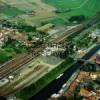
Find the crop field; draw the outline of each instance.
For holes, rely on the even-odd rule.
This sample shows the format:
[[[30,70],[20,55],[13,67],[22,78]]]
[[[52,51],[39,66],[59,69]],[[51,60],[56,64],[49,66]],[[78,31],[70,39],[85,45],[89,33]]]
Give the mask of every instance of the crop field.
[[[30,0],[3,0],[0,2],[0,15],[4,15],[4,16],[18,16],[18,15],[21,15],[24,14],[26,12],[33,10],[36,7],[36,4],[34,2],[31,2]],[[30,2],[29,1],[30,1]]]
[[[94,15],[95,15],[96,12],[100,10],[100,0],[41,0],[44,2],[50,5],[55,7],[59,10],[63,10],[61,11],[66,10],[65,12],[60,13],[59,15],[63,18],[69,18],[70,16],[77,15],[84,15],[90,17]],[[71,11],[66,11],[68,10],[69,10]]]
[[[3,18],[9,19],[15,21],[19,19],[20,18],[24,19],[26,23],[30,24],[31,25],[35,25],[33,24],[38,23],[42,21],[57,23],[58,24],[59,22],[63,23],[68,20],[68,18],[74,15],[84,15],[90,17],[94,15],[95,15],[96,12],[100,10],[100,5],[99,7],[100,1],[100,0],[0,0],[0,19],[5,19]],[[54,12],[56,9],[61,11],[61,13],[57,14]]]
[[[12,17],[15,22],[18,18],[22,18],[29,23],[31,23],[37,20],[41,20],[47,18],[49,18],[55,16],[55,15],[56,14],[51,11],[55,8],[51,6],[50,6],[47,4],[46,4],[40,0],[0,0],[0,19],[4,19],[4,18],[12,20]]]
[[[26,12],[27,11],[33,10],[36,7],[36,4],[34,2],[32,2],[32,0],[2,0],[2,2],[0,2],[0,4],[1,4],[0,7],[2,10],[6,10],[7,8],[14,7],[17,9],[21,11]],[[9,12],[11,11],[9,10]],[[1,5],[2,5],[2,6]],[[3,11],[2,11],[3,12]],[[12,12],[13,13],[13,12]]]

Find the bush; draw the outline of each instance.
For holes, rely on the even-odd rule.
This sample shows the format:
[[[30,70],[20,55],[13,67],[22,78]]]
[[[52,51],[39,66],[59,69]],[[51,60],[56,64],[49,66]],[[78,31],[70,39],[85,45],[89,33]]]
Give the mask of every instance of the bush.
[[[67,20],[71,21],[69,22],[73,22],[76,21],[80,23],[81,22],[85,20],[86,19],[84,15],[81,15],[77,16],[73,16]]]

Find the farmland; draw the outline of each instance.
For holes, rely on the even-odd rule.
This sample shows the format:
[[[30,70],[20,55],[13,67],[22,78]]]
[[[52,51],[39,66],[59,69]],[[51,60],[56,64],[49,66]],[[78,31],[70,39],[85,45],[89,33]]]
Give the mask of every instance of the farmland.
[[[91,16],[95,15],[96,12],[99,11],[100,7],[99,5],[100,1],[98,0],[84,0],[86,1],[80,0],[20,0],[22,1],[18,0],[1,0],[0,3],[0,19],[9,18],[11,17],[12,19],[9,20],[15,21],[21,19],[19,18],[24,19],[27,24],[32,25],[37,24],[42,22],[40,21],[45,22],[50,22],[50,21],[54,23],[59,24],[59,22],[63,23],[67,21],[68,21],[68,20],[71,16],[84,15],[87,17],[91,17]],[[60,10],[62,12],[57,14],[54,11],[56,10]]]
[[[84,14],[83,15],[90,17],[93,16],[96,12],[100,10],[100,5],[99,7],[100,1],[100,0],[44,0],[42,1],[50,5],[55,7],[59,10],[71,10],[69,11],[63,12],[59,14],[59,16],[66,19],[70,17],[71,16]]]
[[[6,18],[7,20],[9,19],[15,21],[21,18],[25,20],[26,22],[30,24],[34,24],[34,22],[36,22],[46,18],[51,18],[55,16],[55,15],[56,14],[51,11],[55,9],[55,8],[46,4],[42,2],[40,1],[42,0],[20,0],[22,1],[18,0],[13,0],[15,1],[11,0],[1,0],[0,3],[0,19],[2,19]]]

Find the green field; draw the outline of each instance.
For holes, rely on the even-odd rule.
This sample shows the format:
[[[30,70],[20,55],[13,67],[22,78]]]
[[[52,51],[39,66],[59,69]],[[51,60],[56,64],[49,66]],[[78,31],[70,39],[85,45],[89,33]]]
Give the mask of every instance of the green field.
[[[100,10],[100,5],[99,7],[100,1],[100,0],[41,0],[45,3],[49,5],[53,6],[59,10],[62,11],[60,14],[59,13],[56,20],[54,15],[53,17],[52,15],[52,19],[45,18],[46,22],[47,20],[52,22],[58,24],[61,22],[62,23],[64,23],[65,20],[66,22],[68,18],[75,15],[84,15],[90,17],[94,15],[95,15],[96,12]],[[35,0],[3,0],[1,1],[0,2],[0,18],[3,19],[8,17],[9,16],[19,16],[24,18],[24,17],[20,15],[26,14],[26,15],[30,13],[34,9],[38,6],[35,2]],[[33,18],[33,21],[31,21],[32,25],[35,21]],[[70,10],[70,11],[67,10],[71,9]],[[26,19],[29,20],[29,18]],[[39,19],[38,21],[40,22]],[[59,20],[60,18],[60,22]]]
[[[70,16],[77,15],[84,15],[90,17],[94,15],[95,15],[96,12],[100,10],[100,0],[44,0],[42,1],[50,5],[55,7],[59,10],[66,10],[71,9],[71,11],[69,12],[65,12],[58,14],[63,18],[69,18]]]
[[[23,14],[24,12],[20,10],[15,7],[7,6],[9,5],[4,5],[2,8],[2,10],[0,10],[0,14],[1,13],[7,16],[16,16],[20,14]]]
[[[33,10],[36,6],[36,4],[31,0],[21,0],[23,1],[19,0],[3,0],[5,1],[0,1],[0,17],[5,16],[5,17],[8,16],[6,17],[11,16],[16,16],[24,14]]]

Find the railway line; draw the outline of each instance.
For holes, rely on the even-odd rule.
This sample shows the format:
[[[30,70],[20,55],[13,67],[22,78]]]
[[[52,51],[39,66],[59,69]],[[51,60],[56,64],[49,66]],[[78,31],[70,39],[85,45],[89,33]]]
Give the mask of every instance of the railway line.
[[[24,65],[39,55],[41,51],[42,52],[48,45],[47,44],[44,44],[40,45],[40,47],[36,48],[33,49],[32,52],[25,54],[21,55],[21,56],[16,58],[1,66],[0,67],[0,79],[1,79],[9,75],[21,67],[23,66],[21,65]],[[88,22],[84,24],[77,25],[77,26],[69,30],[66,30],[62,33],[64,34],[59,37],[50,41],[48,42],[52,44],[53,43],[62,43],[66,38],[72,34],[73,34],[82,30],[89,27],[90,26],[96,23],[100,20],[100,19],[98,16]]]
[[[63,35],[59,37],[52,41],[50,42],[53,43],[62,43],[65,39],[66,38],[74,33],[81,31],[83,28],[84,30],[84,26],[81,24],[75,27],[70,30],[65,31]]]

